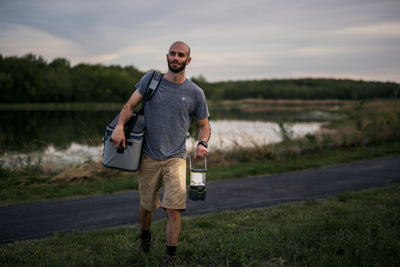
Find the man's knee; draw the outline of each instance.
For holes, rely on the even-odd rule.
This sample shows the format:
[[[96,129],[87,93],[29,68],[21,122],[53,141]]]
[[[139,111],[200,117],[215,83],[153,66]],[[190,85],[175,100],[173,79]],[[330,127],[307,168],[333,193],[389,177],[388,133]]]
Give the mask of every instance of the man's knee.
[[[176,219],[181,217],[181,211],[179,210],[171,209],[167,209],[166,212],[167,212],[167,216],[172,219]]]
[[[153,212],[151,211],[146,209],[141,206],[140,205],[139,209],[141,213],[146,214],[144,215],[150,214]]]

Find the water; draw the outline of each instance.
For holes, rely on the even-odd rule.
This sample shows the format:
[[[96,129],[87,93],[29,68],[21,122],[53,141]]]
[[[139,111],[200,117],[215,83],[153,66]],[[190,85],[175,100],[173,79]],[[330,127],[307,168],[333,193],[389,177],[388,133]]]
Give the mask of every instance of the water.
[[[250,147],[258,145],[265,145],[271,143],[281,142],[282,140],[281,130],[278,123],[273,122],[251,121],[225,120],[219,121],[210,121],[210,126],[212,130],[212,135],[209,144],[209,148],[212,149],[228,150],[237,147]],[[298,122],[300,123],[289,124],[288,128],[292,133],[292,137],[296,138],[304,136],[308,133],[315,133],[320,129],[323,123],[317,122]],[[197,145],[196,140],[189,140],[193,142],[187,145],[189,149],[193,149],[193,145]]]
[[[219,121],[210,121],[210,126],[212,130],[212,135],[208,145],[211,152],[218,149],[223,150],[229,150],[238,146],[245,147],[249,147],[257,145],[261,145],[283,141],[278,123],[271,122],[228,120],[221,120]],[[103,145],[99,142],[95,145],[85,144],[77,142],[72,142],[64,148],[53,145],[47,145],[44,149],[27,152],[7,151],[0,157],[0,164],[6,167],[17,167],[26,165],[39,163],[45,166],[50,166],[67,167],[76,164],[84,163],[89,160],[101,160],[102,156]],[[314,133],[318,131],[323,123],[317,122],[308,123],[303,122],[291,124],[289,128],[292,132],[294,139],[310,133]],[[197,144],[197,140],[190,138],[186,142],[188,151],[193,151]]]
[[[101,159],[103,147],[101,146],[91,146],[72,142],[68,148],[64,149],[57,149],[52,145],[48,146],[44,151],[35,151],[22,153],[17,151],[9,152],[5,152],[0,158],[0,163],[5,167],[13,168],[30,165],[34,165],[39,163],[43,166],[49,168],[61,168],[68,167],[83,163],[92,160],[96,161]]]
[[[120,106],[88,106],[84,108],[65,108],[57,106],[50,108],[42,107],[24,110],[8,110],[0,109],[0,166],[17,167],[39,163],[43,166],[64,167],[80,164],[87,161],[96,161],[101,160],[103,147],[102,139],[104,135],[106,125],[119,111]],[[288,121],[295,122],[286,128],[288,134],[295,138],[318,131],[324,122],[336,119],[332,112],[326,112],[327,108],[315,109],[310,109],[309,104],[305,103],[299,110],[287,109],[282,105],[276,109],[268,103],[262,106],[268,110],[264,110],[258,103],[254,111],[250,111],[251,104],[247,104],[242,108],[234,108],[224,105],[218,105],[210,106],[211,118],[210,124],[212,132],[209,148],[211,152],[217,150],[231,150],[232,148],[257,146],[282,141],[282,136],[278,121]],[[194,138],[187,138],[187,152],[194,151],[198,140]]]

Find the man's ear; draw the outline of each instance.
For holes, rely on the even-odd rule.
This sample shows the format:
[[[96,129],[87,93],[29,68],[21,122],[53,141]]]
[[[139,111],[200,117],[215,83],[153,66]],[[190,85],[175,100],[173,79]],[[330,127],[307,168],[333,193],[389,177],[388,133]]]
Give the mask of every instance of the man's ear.
[[[186,65],[190,65],[189,64],[191,61],[191,57],[188,57]]]

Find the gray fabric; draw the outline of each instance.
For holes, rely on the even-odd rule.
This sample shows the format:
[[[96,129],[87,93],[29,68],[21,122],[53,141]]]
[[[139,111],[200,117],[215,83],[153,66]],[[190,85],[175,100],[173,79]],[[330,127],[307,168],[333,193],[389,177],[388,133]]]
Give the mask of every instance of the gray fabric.
[[[155,160],[165,160],[169,158],[176,157],[184,158],[186,153],[186,139],[192,116],[198,119],[203,119],[209,117],[209,112],[205,96],[203,90],[187,78],[184,83],[180,84],[171,83],[163,77],[156,92],[150,100],[146,103],[144,112],[145,116],[145,137],[143,151],[145,153]],[[143,96],[152,74],[148,73],[135,85],[139,91]]]

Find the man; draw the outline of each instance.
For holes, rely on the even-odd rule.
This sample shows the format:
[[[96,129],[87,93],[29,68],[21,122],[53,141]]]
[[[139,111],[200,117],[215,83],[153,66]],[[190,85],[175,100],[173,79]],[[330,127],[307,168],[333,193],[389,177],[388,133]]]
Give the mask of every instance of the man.
[[[185,77],[185,67],[191,63],[190,48],[185,42],[177,41],[170,46],[169,51],[166,57],[168,65],[168,72],[164,75],[156,92],[146,104],[144,113],[146,126],[145,138],[139,176],[139,187],[140,199],[139,216],[142,233],[141,238],[141,247],[144,252],[149,251],[152,240],[150,229],[153,217],[153,211],[160,207],[166,210],[167,216],[166,235],[167,261],[175,261],[178,242],[181,226],[181,212],[186,209],[186,164],[185,155],[186,151],[185,142],[192,115],[197,118],[199,126],[199,142],[196,149],[195,157],[204,157],[208,155],[207,145],[211,132],[208,120],[209,114],[204,91]],[[122,109],[118,123],[111,137],[117,148],[121,144],[125,147],[125,138],[123,132],[123,126],[131,116],[134,109],[143,98],[147,85],[152,76],[148,72],[136,85],[136,90]],[[164,182],[164,196],[161,204],[159,198],[159,190],[162,182]]]

